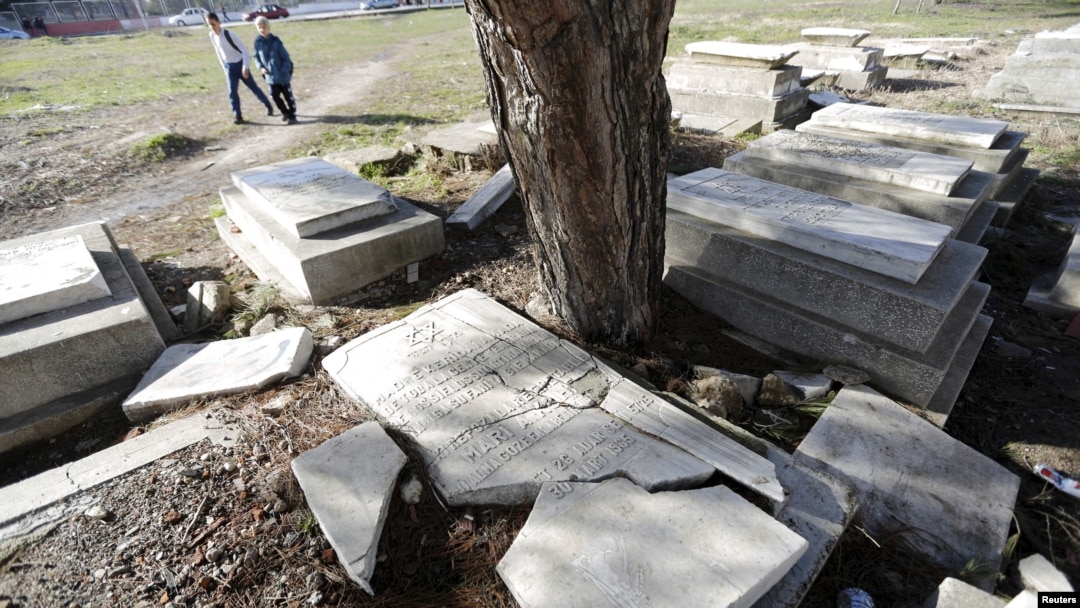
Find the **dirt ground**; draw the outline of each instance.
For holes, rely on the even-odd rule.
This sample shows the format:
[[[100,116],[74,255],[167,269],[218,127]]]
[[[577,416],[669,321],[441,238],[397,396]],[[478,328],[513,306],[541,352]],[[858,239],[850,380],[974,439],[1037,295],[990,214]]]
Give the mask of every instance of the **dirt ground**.
[[[373,599],[348,580],[310,514],[287,466],[291,458],[371,416],[337,390],[320,367],[318,353],[306,375],[264,392],[198,403],[184,412],[202,411],[237,423],[245,430],[235,448],[198,444],[70,500],[42,537],[0,556],[0,606],[100,606],[515,606],[493,569],[529,513],[527,509],[444,509],[428,491],[416,506],[395,497],[381,545]],[[315,77],[296,79],[300,124],[293,126],[252,112],[253,98],[243,97],[250,125],[232,127],[224,93],[176,103],[75,112],[58,108],[0,119],[0,239],[88,221],[106,220],[118,241],[133,247],[167,306],[183,302],[184,287],[195,279],[226,279],[251,300],[256,281],[216,237],[208,214],[230,171],[280,160],[315,141],[320,130],[394,70],[392,49],[381,62],[352,65],[331,87],[320,87]],[[1054,319],[1020,306],[1029,286],[1061,260],[1071,229],[1066,221],[1080,218],[1080,166],[1052,166],[1047,155],[1033,154],[1028,163],[1046,173],[1005,229],[989,234],[983,244],[990,252],[982,279],[993,287],[984,311],[995,321],[945,430],[1015,472],[1021,479],[1012,551],[997,590],[1008,596],[1019,590],[1015,561],[1036,551],[1045,555],[1080,582],[1080,502],[1046,486],[1029,472],[1041,461],[1066,474],[1080,477],[1080,340],[1065,336],[1066,320]],[[347,340],[407,313],[414,302],[435,300],[464,287],[477,287],[522,313],[536,286],[523,213],[513,199],[474,234],[448,230],[446,251],[423,265],[421,282],[409,285],[396,276],[365,289],[365,298],[353,307],[291,309],[276,301],[269,310],[312,329],[317,339],[338,336]],[[780,365],[726,337],[724,325],[667,291],[659,338],[652,344],[626,352],[587,344],[623,366],[645,363],[652,382],[667,390],[684,391],[684,373],[691,362],[761,376]],[[857,585],[871,592],[879,606],[919,605],[945,574],[884,539],[870,539],[855,528],[844,540],[804,605],[832,607],[838,590]],[[956,58],[951,69],[925,70],[865,97],[888,106],[942,111],[941,96],[959,101],[959,110],[985,116],[985,107],[962,103],[999,68],[1016,43],[1010,41]],[[52,441],[0,457],[0,485],[11,483],[136,435],[155,425],[134,426],[114,410]],[[412,193],[406,198],[444,218],[488,179],[491,170],[455,171],[448,163],[415,158],[441,177],[443,191]],[[677,134],[672,163],[685,171],[717,165],[744,144],[721,138]],[[131,143],[165,127],[189,140],[187,149],[162,164],[140,164],[124,153]],[[1078,123],[1004,114],[996,116],[1039,136],[1032,143],[1051,149],[1080,135]],[[289,403],[281,415],[264,414],[262,405],[285,394]],[[233,327],[227,324],[191,339],[209,340]],[[84,514],[93,503],[106,508],[103,520]],[[411,464],[405,475],[423,476]],[[739,421],[758,432],[750,418]]]

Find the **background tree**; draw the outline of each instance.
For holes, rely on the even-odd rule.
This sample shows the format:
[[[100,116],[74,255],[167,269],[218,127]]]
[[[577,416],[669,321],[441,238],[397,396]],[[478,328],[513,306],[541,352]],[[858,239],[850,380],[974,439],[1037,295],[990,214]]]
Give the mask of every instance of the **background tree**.
[[[584,338],[623,345],[649,339],[657,321],[663,262],[667,164],[670,145],[670,104],[661,70],[675,0],[465,0],[484,67],[489,105],[522,196],[539,270],[541,286],[555,313]]]

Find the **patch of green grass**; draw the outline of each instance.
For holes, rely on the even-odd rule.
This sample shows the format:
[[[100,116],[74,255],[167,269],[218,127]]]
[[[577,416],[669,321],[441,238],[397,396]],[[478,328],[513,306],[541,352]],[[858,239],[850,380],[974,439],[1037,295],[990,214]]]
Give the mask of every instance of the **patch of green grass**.
[[[359,176],[370,181],[384,185],[386,174],[386,167],[379,163],[368,163],[359,168]]]
[[[175,249],[171,250],[154,253],[147,257],[146,262],[151,263],[165,259],[177,257],[183,254],[184,250],[182,249]]]
[[[224,205],[220,204],[212,205],[208,211],[206,218],[212,220],[225,216],[227,212],[226,211]]]
[[[129,149],[129,154],[137,160],[144,162],[161,162],[182,154],[195,143],[188,138],[171,132],[164,132],[149,137],[132,145]]]
[[[397,194],[407,195],[411,193],[424,192],[435,198],[441,198],[446,196],[445,186],[437,175],[427,171],[423,166],[418,165],[413,167],[403,176],[393,179],[393,189]]]

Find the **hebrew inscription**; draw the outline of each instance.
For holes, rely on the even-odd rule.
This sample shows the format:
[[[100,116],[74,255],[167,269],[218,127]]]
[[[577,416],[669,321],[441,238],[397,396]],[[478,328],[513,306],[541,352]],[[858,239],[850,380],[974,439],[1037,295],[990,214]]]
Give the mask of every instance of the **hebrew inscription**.
[[[851,203],[807,191],[777,186],[769,182],[732,173],[728,173],[687,188],[686,192],[712,198],[722,194],[728,200],[745,211],[784,222],[814,225],[829,221],[851,206]]]

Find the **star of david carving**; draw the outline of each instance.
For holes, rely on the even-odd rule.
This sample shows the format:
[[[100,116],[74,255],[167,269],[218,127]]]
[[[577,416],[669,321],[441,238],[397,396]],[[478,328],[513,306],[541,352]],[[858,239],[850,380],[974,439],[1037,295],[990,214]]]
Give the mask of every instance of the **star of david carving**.
[[[412,330],[406,337],[410,347],[425,343],[434,343],[435,337],[444,331],[435,327],[435,323],[433,321],[425,325],[419,326],[412,326]]]

